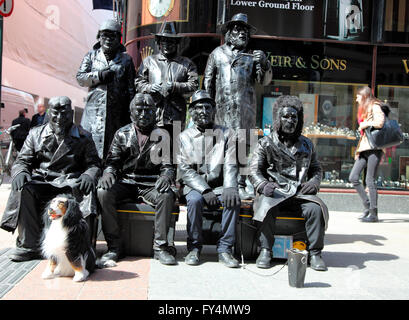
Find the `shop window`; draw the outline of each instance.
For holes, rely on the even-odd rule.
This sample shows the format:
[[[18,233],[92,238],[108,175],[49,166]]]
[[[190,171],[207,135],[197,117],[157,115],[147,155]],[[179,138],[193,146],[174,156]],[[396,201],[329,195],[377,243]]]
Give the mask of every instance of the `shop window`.
[[[303,101],[304,109],[304,129],[303,134],[310,138],[316,147],[317,153],[323,169],[323,178],[321,187],[340,188],[353,188],[352,184],[347,181],[354,162],[354,155],[359,138],[358,125],[356,117],[357,113],[356,93],[359,89],[368,84],[356,84],[277,80],[273,80],[270,86],[265,87],[260,113],[262,114],[261,121],[265,134],[269,134],[273,120],[272,107],[275,99],[282,94],[296,95]],[[378,176],[377,185],[378,189],[397,190],[409,189],[409,143],[407,139],[399,146],[386,149],[378,170]],[[387,102],[391,108],[390,118],[395,119],[399,122],[406,138],[409,131],[409,87],[380,85],[377,88],[377,96],[383,101]]]
[[[407,139],[399,146],[386,149],[384,158],[379,168],[379,176],[378,187],[384,188],[403,189],[409,189],[409,141]],[[390,106],[391,112],[388,118],[396,119],[401,126],[402,131],[407,138],[409,130],[409,87],[385,85],[378,85],[377,90],[378,98],[385,102]]]

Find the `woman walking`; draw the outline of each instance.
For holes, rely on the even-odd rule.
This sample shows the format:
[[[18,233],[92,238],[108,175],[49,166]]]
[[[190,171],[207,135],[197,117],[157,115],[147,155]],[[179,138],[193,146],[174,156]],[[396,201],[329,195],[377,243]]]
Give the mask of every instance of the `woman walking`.
[[[365,133],[365,129],[372,126],[376,128],[382,128],[385,120],[385,115],[381,108],[381,101],[373,96],[371,89],[368,87],[363,87],[358,91],[356,99],[358,105],[358,115],[357,115],[361,137],[358,143],[355,154],[355,162],[350,174],[349,179],[354,186],[362,201],[365,209],[363,215],[359,218],[364,222],[378,222],[377,195],[377,190],[375,182],[379,164],[383,155],[383,149],[372,149],[369,144],[368,139]],[[366,173],[365,182],[368,189],[369,198],[365,190],[364,186],[360,183],[359,178],[361,173],[366,167]]]

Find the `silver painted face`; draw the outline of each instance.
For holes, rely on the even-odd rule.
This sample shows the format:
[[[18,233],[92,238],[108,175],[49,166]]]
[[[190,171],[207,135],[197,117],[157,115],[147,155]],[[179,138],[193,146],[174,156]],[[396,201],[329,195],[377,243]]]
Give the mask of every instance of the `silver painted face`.
[[[108,53],[115,52],[118,47],[119,47],[120,43],[120,39],[119,35],[115,32],[111,31],[101,31],[99,40],[102,50],[104,53]]]
[[[72,121],[73,113],[71,108],[69,105],[59,106],[61,105],[57,105],[55,106],[51,106],[49,112],[49,123],[52,130],[55,134],[60,135],[66,132],[66,130],[70,128],[71,127],[73,122]]]
[[[154,125],[156,114],[155,110],[152,106],[140,105],[136,105],[138,106],[133,106],[130,111],[131,120],[137,127],[141,129],[150,127]]]
[[[211,125],[214,121],[215,111],[211,103],[207,101],[203,101],[197,103],[189,108],[189,111],[191,114],[193,122],[199,127],[204,128],[206,128]]]
[[[282,110],[280,119],[282,132],[287,133],[285,134],[290,134],[294,133],[297,127],[298,121],[298,114],[296,109],[292,107],[284,107]]]
[[[230,41],[235,47],[239,49],[243,49],[247,46],[249,38],[249,30],[244,26],[239,24],[235,24],[232,28],[230,32]]]
[[[170,57],[174,56],[177,52],[178,44],[178,40],[176,39],[164,37],[160,37],[159,41],[159,45],[160,51],[165,57]]]

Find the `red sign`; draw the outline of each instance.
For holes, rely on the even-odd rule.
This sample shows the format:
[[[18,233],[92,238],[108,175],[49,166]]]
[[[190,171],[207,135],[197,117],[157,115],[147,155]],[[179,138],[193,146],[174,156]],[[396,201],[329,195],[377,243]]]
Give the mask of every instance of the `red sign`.
[[[0,0],[0,15],[7,17],[11,15],[13,11],[14,7],[14,1],[12,0]]]

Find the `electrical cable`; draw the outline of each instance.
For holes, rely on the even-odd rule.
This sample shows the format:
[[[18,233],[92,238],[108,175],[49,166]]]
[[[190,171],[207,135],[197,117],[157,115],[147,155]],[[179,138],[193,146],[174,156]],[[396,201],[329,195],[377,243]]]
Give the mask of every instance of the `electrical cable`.
[[[271,274],[265,274],[259,273],[253,270],[248,269],[246,268],[247,264],[244,263],[243,246],[243,224],[244,224],[251,228],[256,229],[256,231],[253,237],[253,239],[251,247],[251,252],[253,252],[256,236],[258,234],[260,226],[258,227],[252,225],[244,222],[245,221],[241,221],[240,226],[240,245],[241,263],[240,265],[242,269],[262,277],[271,277],[277,274],[287,265],[288,265],[288,260],[284,263],[280,269],[276,271]],[[305,233],[305,231],[302,231],[289,235],[293,237],[297,235]]]

